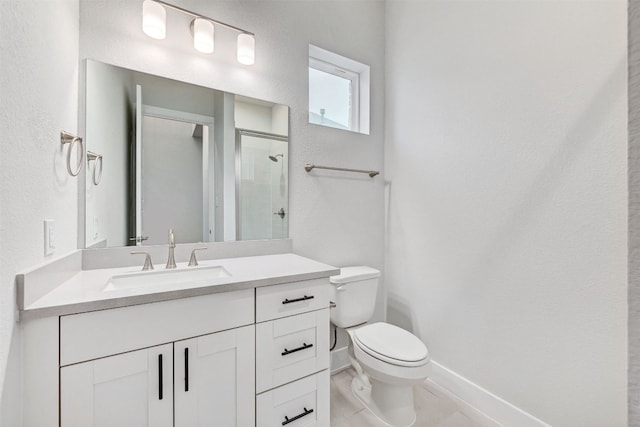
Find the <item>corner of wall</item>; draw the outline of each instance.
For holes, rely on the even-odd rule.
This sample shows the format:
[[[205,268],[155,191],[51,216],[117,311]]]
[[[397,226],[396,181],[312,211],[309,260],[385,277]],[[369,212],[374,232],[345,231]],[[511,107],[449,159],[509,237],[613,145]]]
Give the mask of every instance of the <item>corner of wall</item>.
[[[628,216],[629,223],[628,260],[628,375],[628,426],[640,425],[640,347],[638,339],[640,335],[640,170],[638,166],[640,162],[640,2],[630,1],[628,7],[628,51],[629,71],[628,75],[629,105],[628,129],[629,133],[628,172],[629,197]]]

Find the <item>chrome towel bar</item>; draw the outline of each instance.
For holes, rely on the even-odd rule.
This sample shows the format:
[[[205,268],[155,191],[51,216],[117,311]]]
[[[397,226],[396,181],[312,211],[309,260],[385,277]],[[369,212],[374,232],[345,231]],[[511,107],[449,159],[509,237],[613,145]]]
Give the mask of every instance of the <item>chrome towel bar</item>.
[[[304,168],[308,172],[314,169],[321,169],[341,171],[360,173],[366,173],[372,178],[379,174],[379,171],[371,170],[365,170],[345,168],[335,167],[322,166],[311,164],[306,164]]]

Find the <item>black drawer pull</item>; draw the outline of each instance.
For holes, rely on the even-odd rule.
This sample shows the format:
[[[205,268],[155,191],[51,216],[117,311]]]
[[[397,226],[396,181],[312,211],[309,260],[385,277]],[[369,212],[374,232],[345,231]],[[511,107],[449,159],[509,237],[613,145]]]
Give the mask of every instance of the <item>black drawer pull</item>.
[[[185,392],[189,392],[189,351],[188,347],[185,347],[184,351],[185,367]]]
[[[291,418],[285,416],[285,421],[281,422],[283,426],[288,424],[301,418],[314,412],[313,408],[308,410],[305,406],[304,411],[304,412]]]
[[[282,304],[286,304],[298,302],[307,300],[314,299],[314,295],[310,296],[304,295],[303,297],[289,300],[290,299],[284,299],[286,300],[282,301]]]
[[[158,358],[158,365],[159,385],[159,400],[163,400],[163,355],[159,353]]]
[[[303,350],[313,347],[313,344],[309,344],[303,343],[303,346],[296,348],[292,350],[287,350],[286,347],[282,353],[281,352],[282,356],[284,356],[293,353]]]

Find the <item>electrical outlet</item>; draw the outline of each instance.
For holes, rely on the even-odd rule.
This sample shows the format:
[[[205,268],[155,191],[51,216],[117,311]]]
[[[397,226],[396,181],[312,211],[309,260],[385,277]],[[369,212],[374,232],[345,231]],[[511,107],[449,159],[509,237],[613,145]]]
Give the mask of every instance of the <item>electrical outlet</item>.
[[[45,256],[49,256],[55,252],[56,243],[55,228],[55,221],[51,219],[44,219],[44,252]]]

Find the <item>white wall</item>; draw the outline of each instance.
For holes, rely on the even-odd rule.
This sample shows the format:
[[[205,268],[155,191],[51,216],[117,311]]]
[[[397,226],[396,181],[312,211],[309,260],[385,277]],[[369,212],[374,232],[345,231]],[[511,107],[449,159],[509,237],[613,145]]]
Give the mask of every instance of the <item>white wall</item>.
[[[134,85],[141,85],[142,91],[143,104],[184,112],[207,116],[211,117],[215,116],[214,97],[221,95],[220,92],[202,87],[157,77],[154,75],[143,73],[131,72]]]
[[[272,107],[267,105],[259,105],[238,101],[236,98],[235,107],[235,127],[262,132],[273,133],[272,126]]]
[[[288,135],[289,131],[289,111],[288,107],[280,104],[277,104],[272,107],[272,133],[280,135]]]
[[[174,1],[175,4],[256,33],[256,65],[243,67],[235,61],[235,35],[216,30],[216,51],[211,55],[203,55],[193,50],[188,29],[189,20],[168,10],[168,38],[162,42],[149,38],[141,32],[141,5],[137,2],[125,1],[81,0],[80,58],[91,58],[108,63],[290,106],[290,236],[296,253],[338,266],[364,264],[379,268],[383,266],[383,179],[349,174],[317,171],[308,174],[303,168],[305,163],[372,169],[383,169],[384,97],[384,3],[380,1],[262,1]],[[371,66],[372,83],[371,136],[364,135],[308,124],[308,43],[322,47]],[[382,292],[376,314],[378,318],[384,317]]]
[[[629,287],[628,297],[629,353],[628,385],[629,425],[633,426],[640,425],[640,338],[640,274],[640,109],[640,2],[630,2],[628,22],[629,30],[629,193]]]
[[[19,329],[15,321],[15,302],[14,279],[17,272],[44,261],[43,219],[50,218],[56,221],[56,257],[76,248],[77,236],[77,178],[70,177],[65,169],[66,153],[60,149],[60,130],[77,132],[78,80],[78,0],[19,1],[1,0],[0,5],[0,112],[0,180],[0,399],[0,426],[17,426],[21,424],[21,358]]]
[[[626,69],[626,2],[501,2],[387,1],[386,137],[385,166],[389,182],[386,269],[390,319],[413,329],[426,342],[434,360],[440,364],[555,427],[626,426],[626,208]]]

